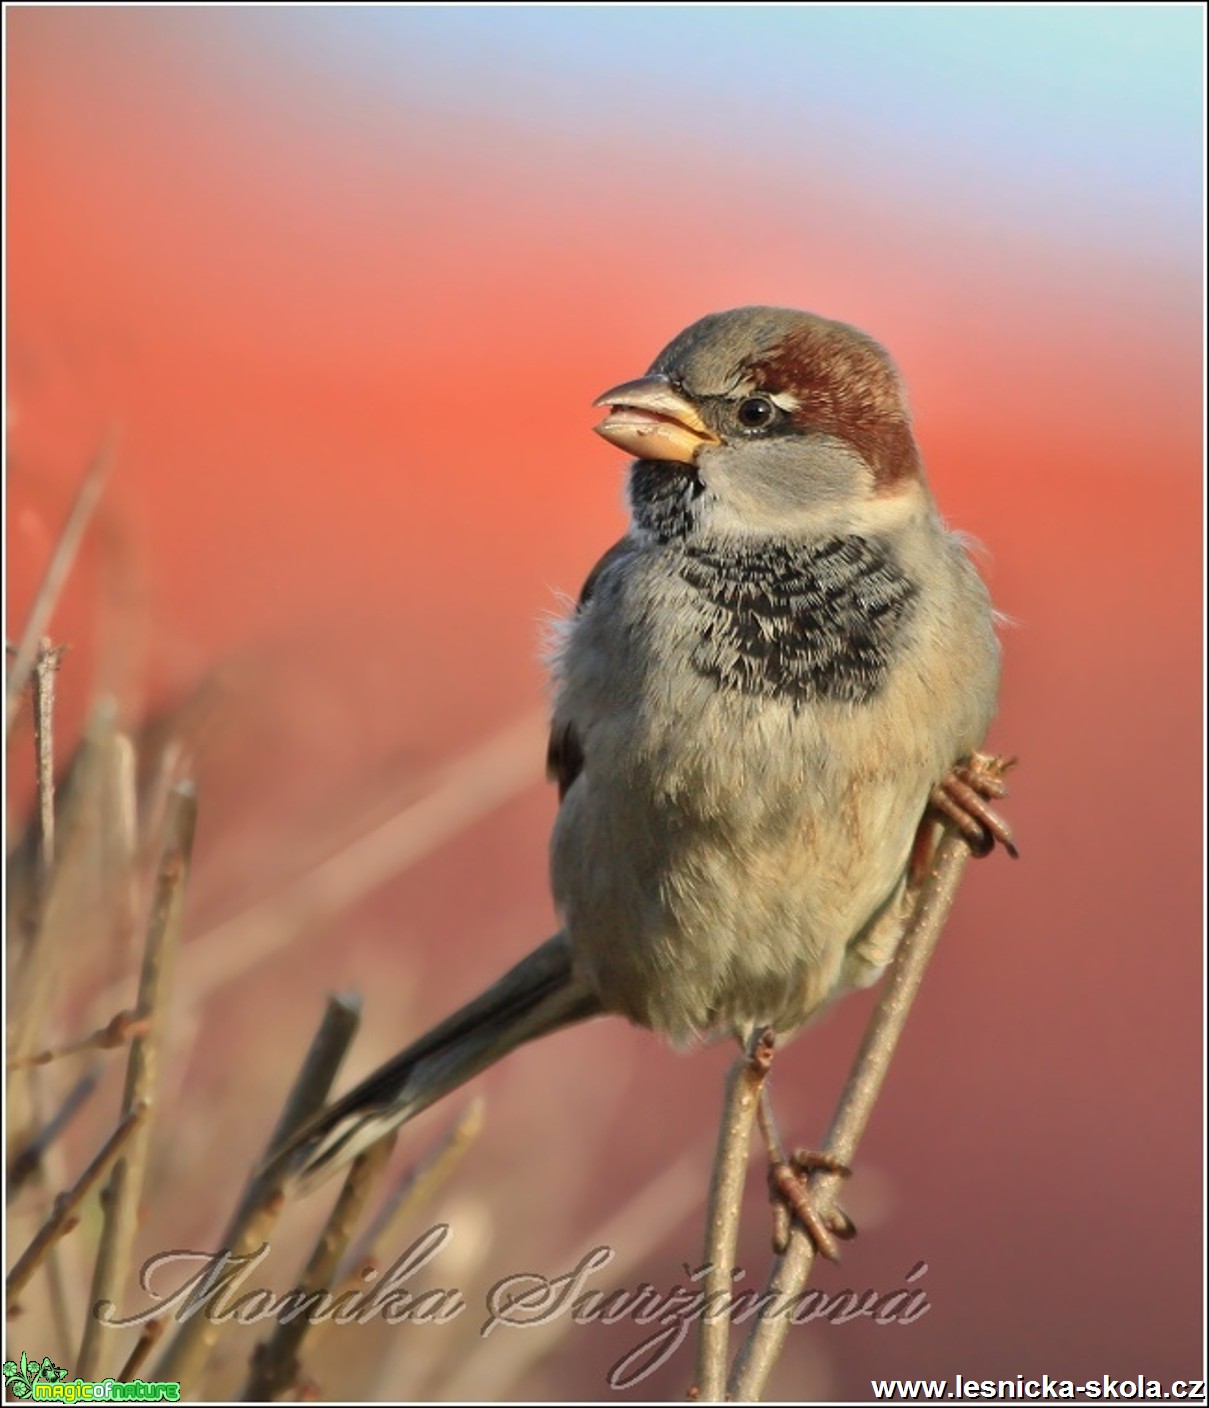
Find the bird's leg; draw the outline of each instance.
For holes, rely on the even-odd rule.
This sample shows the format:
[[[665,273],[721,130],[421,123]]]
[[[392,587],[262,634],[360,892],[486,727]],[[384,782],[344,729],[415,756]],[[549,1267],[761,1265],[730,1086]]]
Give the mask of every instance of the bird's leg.
[[[1014,859],[1018,854],[1010,827],[987,802],[1005,797],[1008,793],[1003,777],[1017,761],[975,752],[966,760],[956,765],[930,795],[930,806],[933,812],[952,823],[969,844],[975,855],[982,856],[991,852],[997,840]]]
[[[788,1248],[792,1220],[796,1218],[810,1238],[817,1252],[831,1261],[838,1260],[837,1240],[848,1240],[856,1234],[856,1227],[839,1207],[828,1203],[818,1206],[809,1177],[814,1171],[825,1171],[847,1177],[851,1170],[831,1155],[799,1148],[787,1154],[776,1125],[767,1085],[762,1083],[757,1104],[757,1120],[769,1157],[768,1181],[773,1213],[773,1249],[779,1256]],[[765,1029],[751,1046],[749,1058],[766,1074],[772,1060],[773,1044],[771,1029]]]

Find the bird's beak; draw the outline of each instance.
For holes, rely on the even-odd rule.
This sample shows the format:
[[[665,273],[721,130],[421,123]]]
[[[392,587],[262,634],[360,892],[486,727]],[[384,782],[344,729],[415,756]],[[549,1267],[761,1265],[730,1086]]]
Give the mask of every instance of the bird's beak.
[[[722,443],[705,425],[693,403],[674,389],[666,375],[651,375],[613,387],[594,402],[594,406],[610,406],[610,414],[594,430],[607,441],[640,459],[691,464],[702,446]]]

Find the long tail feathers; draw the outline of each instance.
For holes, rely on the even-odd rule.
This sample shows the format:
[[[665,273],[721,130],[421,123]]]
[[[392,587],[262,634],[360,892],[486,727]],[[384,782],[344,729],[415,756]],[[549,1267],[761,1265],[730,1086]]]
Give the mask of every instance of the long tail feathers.
[[[269,1166],[307,1192],[379,1139],[523,1043],[601,1013],[600,1001],[581,979],[574,977],[568,945],[561,932],[538,947],[483,993],[452,1014],[303,1126],[271,1158]]]

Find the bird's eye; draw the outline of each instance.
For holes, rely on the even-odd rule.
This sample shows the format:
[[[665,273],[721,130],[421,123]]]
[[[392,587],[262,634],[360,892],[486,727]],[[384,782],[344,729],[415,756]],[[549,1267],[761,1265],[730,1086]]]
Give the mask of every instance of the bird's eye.
[[[744,399],[739,405],[737,411],[738,419],[743,426],[749,429],[757,429],[765,427],[773,420],[776,410],[774,403],[765,396],[753,396]]]

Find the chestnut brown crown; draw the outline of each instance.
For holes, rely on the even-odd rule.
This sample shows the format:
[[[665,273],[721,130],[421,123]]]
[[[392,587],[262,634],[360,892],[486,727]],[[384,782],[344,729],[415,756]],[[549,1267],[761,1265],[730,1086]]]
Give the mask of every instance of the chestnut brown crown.
[[[704,423],[722,439],[792,434],[832,436],[854,448],[869,467],[878,490],[890,489],[921,471],[902,380],[891,357],[881,345],[860,329],[807,312],[769,307],[748,307],[707,315],[683,331],[656,357],[649,374],[663,377],[697,408]]]
[[[717,468],[721,458],[750,465],[773,456],[782,461],[795,444],[816,447],[830,443],[855,454],[865,467],[867,492],[884,495],[920,476],[921,466],[901,380],[892,359],[875,340],[854,327],[804,312],[766,307],[749,307],[708,315],[686,329],[661,352],[645,376],[612,388],[594,403],[612,408],[597,433],[642,461]]]

